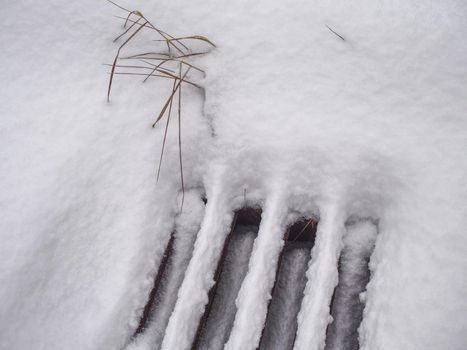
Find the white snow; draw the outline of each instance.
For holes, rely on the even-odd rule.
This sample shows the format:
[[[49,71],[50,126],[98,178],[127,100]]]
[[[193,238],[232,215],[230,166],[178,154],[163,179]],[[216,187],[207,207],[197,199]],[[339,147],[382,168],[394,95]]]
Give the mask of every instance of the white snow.
[[[224,349],[232,349],[249,348],[254,344],[258,344],[261,333],[262,327],[265,321],[268,301],[271,297],[270,292],[273,286],[274,282],[278,258],[283,245],[283,233],[285,228],[284,217],[284,207],[282,203],[283,196],[278,195],[276,196],[271,196],[265,204],[257,239],[255,241],[252,254],[250,260],[248,273],[245,278],[236,301],[237,309],[234,325],[227,343]]]
[[[295,350],[323,348],[329,316],[329,305],[337,279],[337,264],[348,217],[378,219],[378,235],[370,266],[372,277],[367,289],[363,323],[359,330],[362,350],[423,349],[463,350],[467,341],[467,156],[467,40],[467,5],[461,0],[434,1],[394,0],[339,2],[293,0],[289,2],[252,1],[176,0],[155,3],[125,0],[122,5],[140,10],[161,28],[173,35],[205,35],[219,47],[196,61],[208,74],[197,82],[205,87],[205,95],[193,88],[184,88],[182,120],[184,173],[188,199],[184,207],[194,230],[200,219],[199,199],[205,192],[208,202],[190,261],[163,339],[163,350],[188,349],[212,284],[215,265],[231,222],[233,210],[247,202],[263,206],[263,217],[246,276],[236,301],[237,315],[225,349],[255,349],[259,340],[285,227],[297,214],[319,216],[318,234],[307,274],[308,281],[299,317]],[[121,22],[111,16],[125,14],[105,1],[51,2],[24,1],[3,3],[0,64],[1,91],[0,96],[0,267],[0,349],[118,349],[139,346],[131,341],[161,257],[175,223],[180,203],[177,122],[172,122],[159,184],[155,180],[164,126],[150,127],[167,96],[171,81],[148,81],[143,86],[137,78],[120,76],[115,80],[110,104],[106,104],[107,68],[101,65],[112,61],[118,45],[111,40],[121,32]]]
[[[200,200],[198,191],[190,191],[185,194],[185,202],[186,208],[176,220],[175,229],[175,237],[173,250],[168,261],[168,265],[164,274],[157,296],[147,328],[130,343],[126,350],[137,349],[150,349],[160,347],[164,336],[165,330],[177,299],[177,295],[192,254],[194,244],[204,212],[204,203]],[[138,310],[138,317],[142,310]]]

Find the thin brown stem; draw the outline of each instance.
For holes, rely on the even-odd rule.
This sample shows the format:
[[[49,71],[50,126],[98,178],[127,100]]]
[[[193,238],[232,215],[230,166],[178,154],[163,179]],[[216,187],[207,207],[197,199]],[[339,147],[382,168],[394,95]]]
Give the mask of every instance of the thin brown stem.
[[[159,180],[168,136],[168,130],[174,105],[174,98],[177,98],[178,132],[178,147],[182,195],[180,211],[182,211],[185,197],[185,184],[183,168],[182,135],[182,84],[186,83],[201,89],[200,86],[187,79],[187,75],[192,69],[202,73],[206,72],[187,61],[189,58],[205,54],[209,52],[192,52],[187,43],[194,41],[201,41],[215,47],[217,46],[206,37],[197,35],[191,36],[175,37],[157,28],[139,11],[135,10],[131,11],[119,5],[112,0],[106,0],[110,3],[126,12],[125,17],[115,16],[123,20],[123,31],[114,41],[127,37],[118,49],[111,66],[107,95],[107,99],[109,102],[114,75],[140,75],[145,77],[143,83],[151,77],[173,79],[172,90],[154,123],[153,128],[167,113],[167,117],[157,173],[156,182]],[[122,50],[143,28],[154,30],[160,38],[154,41],[165,42],[168,52],[145,52],[124,57],[120,57]],[[127,64],[118,64],[120,59],[130,59],[137,60],[139,65],[134,61]],[[178,66],[178,72],[172,70],[169,68]]]
[[[114,59],[111,71],[111,73],[109,81],[107,97],[107,101],[111,100],[110,99],[110,96],[113,79],[117,61],[121,50],[140,30],[144,27],[146,23],[142,25],[134,31],[132,35],[119,47],[116,55]]]
[[[190,49],[184,44],[178,40],[176,39],[171,35],[157,28],[142,15],[140,15],[148,21],[152,28],[158,32],[164,39],[167,39],[168,44],[170,44],[174,46],[178,50],[182,53],[184,53],[183,50],[178,49],[171,41],[170,43],[168,39],[172,40],[172,39],[182,46],[182,47],[188,51],[190,51]]]
[[[179,133],[178,137],[179,145],[179,151],[180,173],[181,177],[182,195],[182,200],[180,210],[181,213],[183,209],[183,208],[185,192],[184,183],[183,169],[182,154],[181,128],[181,106],[182,90],[182,86],[180,85],[178,92],[178,129]],[[182,64],[180,64],[180,68],[179,73],[180,79],[184,79],[182,77]],[[190,69],[189,67],[187,71]]]
[[[168,59],[162,61],[157,65],[155,65],[150,74],[148,74],[146,78],[142,81],[144,82],[155,72],[159,70],[157,69],[161,69],[161,66],[170,60]],[[148,64],[150,64],[149,62]]]
[[[295,237],[293,240],[294,241],[295,241],[303,234],[310,224],[313,225],[315,221],[313,220],[315,219],[309,219],[305,226],[302,229]]]
[[[180,62],[183,64],[184,64],[202,73],[205,73],[205,71],[187,62],[182,60],[177,60]]]
[[[159,179],[161,168],[163,157],[166,141],[168,130],[171,114],[173,98],[170,103],[167,120],[163,139],[161,153],[158,168],[156,182],[157,183]],[[174,80],[173,86],[172,89],[172,93],[175,89],[177,80]]]
[[[147,74],[145,73],[124,72],[123,72],[115,72],[112,74],[117,75],[126,75],[143,76],[147,76]],[[151,77],[158,77],[162,78],[178,80],[178,77],[174,78],[171,76],[159,74],[152,74]],[[201,86],[188,80],[184,79],[183,78],[182,82],[186,83],[195,87],[201,89]]]
[[[165,53],[153,52],[146,52],[146,53],[131,55],[132,56],[121,57],[121,59],[135,59],[142,58],[155,60],[159,60],[169,58],[173,60],[177,60],[182,58],[186,58],[196,56],[204,55],[210,52],[199,52],[193,53],[177,56],[171,56]],[[155,57],[143,57],[151,54],[158,55],[166,57],[167,58]]]
[[[189,36],[172,38],[171,37],[170,41],[174,41],[191,40],[196,40],[203,41],[209,44],[214,47],[218,47],[216,45],[207,38],[203,36],[197,35],[193,36]],[[167,40],[156,39],[153,41],[165,41]]]
[[[118,64],[117,63],[116,68],[125,68],[144,69],[148,69],[152,70],[154,66],[154,65],[148,62],[146,62],[143,60],[140,61],[147,63],[151,66],[147,66],[129,65],[124,65]],[[160,71],[164,71],[164,73],[169,73],[174,76],[178,78],[178,76],[173,75],[174,71],[170,69],[164,67],[160,67],[159,70]],[[102,65],[109,66],[113,66],[110,64],[104,64]]]
[[[108,2],[121,9],[128,12],[133,12],[125,8],[110,0],[107,0]]]
[[[141,18],[139,18],[138,21],[135,22],[130,26],[120,35],[113,40],[115,42],[120,38],[124,36],[127,33],[138,23]]]
[[[138,76],[143,75],[141,76],[146,76],[146,74],[145,73],[141,73],[125,72],[115,72],[114,75],[131,75]],[[170,77],[165,75],[152,74],[151,76],[153,77],[157,77],[171,79],[174,79]]]
[[[129,56],[122,57],[121,59],[135,59],[144,58],[144,56],[152,54],[155,55],[159,55],[165,57],[163,58],[150,58],[151,59],[166,59],[166,57],[170,57],[169,55],[165,53],[155,52],[144,52],[146,53],[142,53]],[[146,58],[146,59],[150,59],[148,58]]]
[[[179,80],[175,89],[169,97],[161,111],[153,126],[155,126],[159,120],[163,117],[171,100],[174,96],[176,92],[179,88],[182,82],[186,76],[190,69],[190,67]]]
[[[148,26],[146,27],[155,31],[166,41],[168,45],[170,45],[182,54],[187,54],[176,44],[178,44],[184,48],[189,52],[189,48],[178,40],[171,40],[174,39],[172,36],[157,28],[143,15],[139,12],[133,11],[136,13],[147,22]],[[117,18],[125,19],[125,20],[133,23],[137,21],[117,16]]]
[[[162,63],[158,64],[157,65],[149,62],[147,60],[152,58],[147,58],[145,59],[139,59],[143,62],[152,66],[153,67],[160,67],[164,64],[168,62],[180,62],[185,65],[190,67],[202,73],[205,73],[205,71],[194,65],[189,63],[189,62],[183,60],[172,58],[160,59],[158,58],[153,60],[162,61]],[[165,69],[172,72],[174,72],[173,71],[166,68]]]

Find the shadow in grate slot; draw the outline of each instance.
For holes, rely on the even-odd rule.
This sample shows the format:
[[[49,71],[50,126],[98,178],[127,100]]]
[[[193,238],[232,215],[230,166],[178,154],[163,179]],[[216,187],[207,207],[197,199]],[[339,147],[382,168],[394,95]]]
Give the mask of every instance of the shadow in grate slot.
[[[338,264],[339,280],[331,301],[331,315],[334,321],[327,327],[325,350],[338,350],[342,349],[351,350],[359,350],[358,328],[362,321],[363,317],[364,304],[360,299],[360,294],[365,291],[367,285],[370,279],[369,261],[374,248],[376,233],[376,226],[368,221],[352,224],[348,229],[347,235],[344,239],[344,247]]]
[[[133,336],[133,338],[142,333],[147,326],[152,316],[155,311],[156,305],[156,300],[159,300],[158,294],[160,293],[161,287],[163,283],[163,279],[167,272],[167,268],[170,260],[172,256],[175,237],[175,232],[172,232],[160,264],[158,270],[154,283],[153,287],[150,293],[141,318],[138,326]]]
[[[215,283],[209,293],[209,300],[199,324],[192,346],[192,350],[199,349],[222,349],[229,336],[234,320],[236,311],[235,300],[248,269],[248,265],[255,238],[256,238],[261,219],[261,209],[245,208],[236,212],[234,218],[230,232],[226,238],[214,277]]]
[[[197,236],[197,231],[195,227],[192,231],[184,229],[180,232],[176,231],[172,233],[163,255],[150,293],[138,326],[133,336],[133,340],[139,335],[147,331],[151,334],[151,342],[154,349],[160,349],[164,334],[171,314],[175,306],[177,298],[178,291],[183,281],[186,270],[193,253],[194,244]],[[202,201],[205,205],[207,201],[203,197]]]
[[[313,219],[305,219],[297,222],[290,227],[284,235],[285,245],[279,257],[276,273],[275,283],[271,292],[272,298],[268,306],[268,310],[265,325],[263,330],[258,348],[262,350],[283,350],[292,349],[294,344],[297,327],[297,317],[301,304],[306,283],[306,272],[311,256],[311,250],[314,244],[316,232],[317,222]]]

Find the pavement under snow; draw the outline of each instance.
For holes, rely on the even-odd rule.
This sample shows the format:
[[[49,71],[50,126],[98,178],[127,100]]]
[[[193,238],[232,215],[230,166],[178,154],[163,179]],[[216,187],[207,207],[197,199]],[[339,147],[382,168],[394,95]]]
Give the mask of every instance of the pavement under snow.
[[[154,349],[157,340],[164,350],[189,349],[211,285],[216,262],[230,226],[234,210],[246,204],[262,206],[263,215],[246,274],[236,300],[236,313],[225,350],[255,349],[261,335],[285,227],[300,216],[320,218],[298,321],[294,350],[323,349],[330,316],[329,304],[338,281],[337,261],[352,232],[348,222],[363,217],[377,224],[377,236],[370,262],[371,278],[364,296],[365,307],[359,333],[361,350],[464,350],[467,343],[467,62],[467,5],[461,0],[434,1],[396,0],[338,2],[294,0],[289,2],[255,1],[175,0],[163,2],[121,1],[121,6],[142,11],[151,21],[174,36],[201,34],[216,43],[217,48],[196,61],[208,74],[198,81],[205,93],[189,87],[184,89],[182,120],[185,202],[181,216],[177,129],[175,118],[170,128],[160,181],[155,182],[164,126],[150,127],[165,101],[171,82],[154,79],[143,84],[135,77],[117,77],[110,104],[106,102],[107,68],[119,45],[111,41],[121,32],[121,21],[112,16],[126,14],[105,1],[24,1],[4,3],[0,36],[0,114],[0,349]],[[190,257],[179,256],[185,278],[172,281],[179,287],[172,314],[167,309],[158,322],[168,325],[166,331],[132,340],[166,244],[174,228],[182,238],[180,248],[194,246]],[[205,194],[208,200],[206,208],[199,199]]]

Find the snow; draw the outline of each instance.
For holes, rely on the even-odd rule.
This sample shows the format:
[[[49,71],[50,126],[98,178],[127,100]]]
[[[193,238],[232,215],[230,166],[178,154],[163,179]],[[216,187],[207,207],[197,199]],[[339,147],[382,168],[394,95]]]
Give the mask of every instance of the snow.
[[[156,24],[173,35],[205,34],[218,48],[196,61],[207,73],[204,79],[196,78],[206,91],[184,88],[182,120],[184,173],[187,190],[183,212],[190,225],[185,231],[190,236],[201,226],[171,316],[160,316],[169,324],[162,341],[162,349],[188,349],[213,282],[213,272],[235,210],[246,203],[262,205],[263,216],[246,275],[236,300],[237,311],[226,349],[256,349],[264,322],[285,226],[299,215],[320,217],[293,349],[323,349],[331,298],[338,279],[337,266],[349,217],[378,220],[378,234],[370,264],[371,278],[367,288],[363,322],[358,330],[362,350],[411,349],[463,350],[467,341],[467,235],[467,159],[467,65],[467,5],[459,0],[417,2],[396,0],[337,2],[295,0],[290,2],[254,1],[175,0],[163,3],[121,1],[125,7],[139,9]],[[0,349],[90,349],[153,348],[152,337],[162,337],[163,330],[156,326],[158,335],[147,333],[133,343],[131,337],[136,328],[169,236],[179,219],[180,193],[176,121],[171,125],[160,181],[155,182],[164,126],[150,127],[166,97],[171,82],[152,80],[142,85],[137,78],[119,76],[114,83],[110,104],[106,103],[107,67],[119,45],[111,41],[121,31],[120,22],[111,16],[123,13],[108,3],[85,0],[74,4],[57,0],[43,3],[29,0],[5,3],[0,42],[0,78],[3,83],[0,98],[0,236]],[[208,199],[204,214],[199,199],[204,194]]]
[[[5,16],[0,37],[2,48],[0,76],[3,83],[0,96],[1,122],[0,170],[1,178],[0,203],[1,214],[0,275],[0,349],[88,349],[119,348],[128,341],[136,325],[152,284],[157,265],[172,228],[177,210],[178,177],[175,146],[167,152],[161,181],[169,176],[171,168],[177,175],[176,180],[156,186],[154,179],[161,139],[161,131],[151,129],[155,108],[163,102],[164,96],[141,90],[139,83],[127,79],[125,87],[117,82],[111,104],[106,104],[105,97],[108,76],[102,63],[110,61],[115,50],[112,39],[120,27],[112,16],[115,11],[105,3],[85,2],[73,4],[57,1],[41,4],[31,1],[4,4]],[[193,126],[185,131],[186,155],[190,154],[190,136],[207,130],[198,113],[193,113]],[[188,97],[185,112],[198,111],[202,101]],[[186,169],[197,163],[197,156],[186,158]],[[153,82],[152,88],[166,88],[166,82]],[[187,171],[187,181],[197,173]],[[197,141],[196,153],[203,147]]]
[[[273,286],[278,258],[283,245],[283,234],[285,227],[284,208],[282,204],[282,191],[279,191],[281,195],[271,196],[265,204],[257,239],[255,241],[250,259],[248,272],[244,280],[236,300],[237,310],[233,327],[228,341],[225,346],[225,349],[236,349],[245,347],[249,347],[253,344],[258,344],[262,327],[265,321],[268,301],[271,297],[270,292]]]
[[[204,212],[204,204],[199,197],[199,193],[195,191],[187,192],[185,198],[186,208],[176,220],[175,227],[175,238],[173,251],[169,258],[168,262],[167,271],[164,273],[160,288],[156,294],[156,300],[152,306],[151,315],[147,327],[143,333],[136,337],[134,342],[130,343],[127,349],[150,349],[156,347],[160,347],[163,339],[165,329],[168,323],[171,314],[176,302],[178,290],[183,280],[186,269],[190,260],[197,232],[198,232]]]

